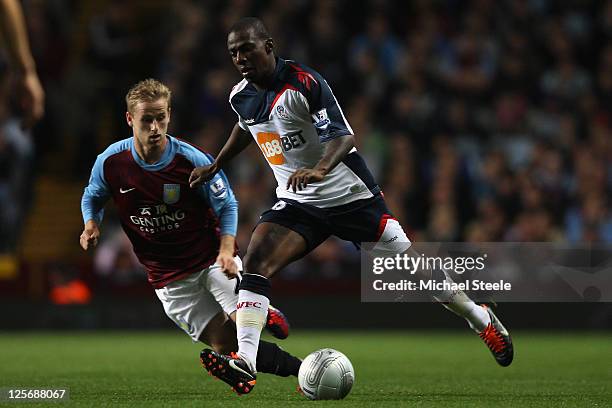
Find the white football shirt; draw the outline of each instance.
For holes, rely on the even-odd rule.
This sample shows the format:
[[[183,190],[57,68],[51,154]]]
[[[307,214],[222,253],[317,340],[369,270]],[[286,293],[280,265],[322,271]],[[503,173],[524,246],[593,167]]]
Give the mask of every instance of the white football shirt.
[[[245,79],[234,87],[229,98],[232,108],[238,115],[239,126],[244,130],[250,132],[275,175],[278,185],[276,191],[278,199],[286,198],[323,208],[337,206],[358,200],[370,198],[381,191],[355,147],[322,181],[309,184],[306,188],[296,192],[286,189],[287,180],[294,171],[301,168],[313,168],[323,156],[325,143],[334,138],[348,135],[353,133],[329,85],[316,71],[295,62],[276,58],[277,63],[272,85],[267,90],[259,91]]]

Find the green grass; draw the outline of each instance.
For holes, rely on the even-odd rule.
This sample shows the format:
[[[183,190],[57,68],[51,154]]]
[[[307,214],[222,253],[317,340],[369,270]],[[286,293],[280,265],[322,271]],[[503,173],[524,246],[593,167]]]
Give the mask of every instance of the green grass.
[[[356,380],[353,390],[344,401],[309,402],[295,392],[297,380],[261,374],[252,395],[238,397],[223,383],[203,373],[197,358],[201,346],[190,342],[189,338],[177,330],[172,332],[8,333],[0,334],[0,387],[70,387],[71,401],[64,403],[49,403],[48,406],[149,406],[204,407],[244,405],[254,407],[318,406],[373,407],[394,406],[479,407],[545,407],[612,406],[612,335],[608,333],[547,334],[528,332],[513,333],[516,350],[515,362],[508,368],[499,368],[478,338],[469,332],[348,332],[294,332],[290,338],[282,342],[284,348],[301,357],[318,348],[327,347],[337,348],[349,356],[356,370]],[[31,403],[8,403],[4,405],[24,407],[36,405]]]

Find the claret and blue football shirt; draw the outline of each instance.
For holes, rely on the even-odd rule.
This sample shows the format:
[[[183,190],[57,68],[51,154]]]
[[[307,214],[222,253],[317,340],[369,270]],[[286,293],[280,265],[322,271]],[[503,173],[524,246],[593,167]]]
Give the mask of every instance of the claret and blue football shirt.
[[[115,201],[122,226],[132,244],[136,255],[147,271],[149,282],[156,288],[160,288],[191,273],[199,271],[215,262],[220,244],[220,234],[236,235],[237,226],[237,201],[223,172],[217,173],[213,179],[194,189],[190,188],[188,180],[193,167],[209,165],[213,162],[213,158],[190,144],[168,135],[168,142],[161,159],[156,164],[146,164],[135,151],[133,137],[116,142],[99,155],[93,167],[89,183],[84,192],[81,205],[84,223],[91,219],[100,224],[103,217],[103,208],[109,197]]]

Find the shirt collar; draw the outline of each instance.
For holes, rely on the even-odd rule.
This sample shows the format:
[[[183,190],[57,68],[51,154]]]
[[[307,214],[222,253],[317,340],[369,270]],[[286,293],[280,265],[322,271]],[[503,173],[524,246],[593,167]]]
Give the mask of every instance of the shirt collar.
[[[150,171],[158,171],[166,167],[174,158],[176,151],[176,140],[168,134],[166,134],[168,140],[164,151],[161,158],[155,163],[149,164],[140,158],[134,146],[134,139],[132,138],[130,142],[130,146],[133,158],[138,165],[145,170]]]
[[[286,64],[286,60],[283,59],[279,57],[275,57],[276,63],[275,69],[273,77],[273,83],[275,83],[280,75],[281,71],[282,71]]]

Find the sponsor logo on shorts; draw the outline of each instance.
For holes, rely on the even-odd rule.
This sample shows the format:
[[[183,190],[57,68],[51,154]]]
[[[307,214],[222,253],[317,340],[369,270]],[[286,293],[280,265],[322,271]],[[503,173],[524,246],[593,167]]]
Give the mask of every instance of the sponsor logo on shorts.
[[[272,208],[272,210],[277,210],[275,211],[281,210],[285,208],[287,204],[286,202],[281,200],[282,201],[278,201]]]
[[[180,317],[177,317],[177,325],[184,331],[188,334],[191,334],[192,330],[192,326],[190,324]]]

